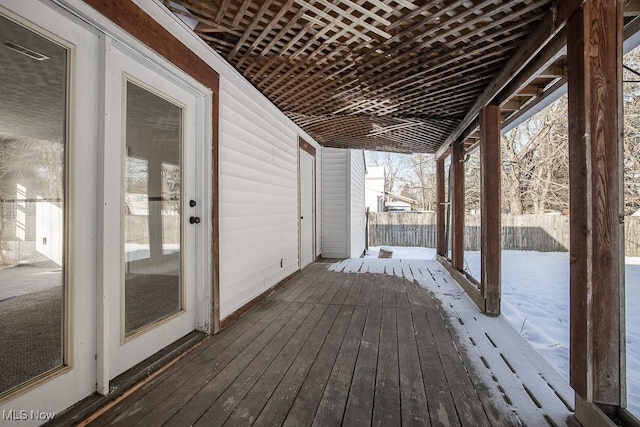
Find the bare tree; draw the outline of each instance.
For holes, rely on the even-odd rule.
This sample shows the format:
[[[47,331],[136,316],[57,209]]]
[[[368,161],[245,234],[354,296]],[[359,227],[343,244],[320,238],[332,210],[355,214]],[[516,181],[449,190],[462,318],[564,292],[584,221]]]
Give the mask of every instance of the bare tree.
[[[399,183],[400,179],[404,173],[407,162],[406,157],[407,156],[389,153],[385,153],[384,159],[385,173],[385,192],[393,192]]]
[[[480,199],[481,195],[480,188],[480,160],[479,151],[474,151],[476,152],[468,154],[464,159],[465,167],[465,211],[469,213],[477,213],[480,209]]]
[[[625,215],[631,215],[640,209],[640,76],[638,72],[640,69],[640,51],[636,49],[625,55],[624,61],[626,68],[624,71],[624,137],[623,141],[624,157],[623,163],[624,173],[624,195]]]
[[[554,103],[505,135],[502,139],[503,212],[512,214],[535,213],[539,214],[551,210],[563,211],[568,209],[569,198],[568,187],[568,152],[567,101],[565,96]]]
[[[402,194],[417,200],[420,204],[420,208],[427,210],[434,210],[436,201],[435,198],[435,161],[432,155],[422,154],[414,154],[408,159],[407,166],[407,172],[405,175],[405,183]]]

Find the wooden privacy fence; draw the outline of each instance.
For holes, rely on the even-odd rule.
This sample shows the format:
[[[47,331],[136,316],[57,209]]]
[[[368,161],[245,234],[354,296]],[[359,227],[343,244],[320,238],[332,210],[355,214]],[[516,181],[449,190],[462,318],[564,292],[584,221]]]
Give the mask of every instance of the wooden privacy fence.
[[[502,226],[501,233],[503,250],[522,250],[546,252],[563,252],[569,250],[569,217],[560,215],[502,215]],[[435,212],[387,212],[383,213],[369,213],[368,226],[368,246],[379,246],[383,245],[396,246],[436,247],[436,239]],[[629,217],[625,218],[625,248],[627,256],[640,256],[640,217]],[[480,215],[465,215],[465,250],[480,250]]]

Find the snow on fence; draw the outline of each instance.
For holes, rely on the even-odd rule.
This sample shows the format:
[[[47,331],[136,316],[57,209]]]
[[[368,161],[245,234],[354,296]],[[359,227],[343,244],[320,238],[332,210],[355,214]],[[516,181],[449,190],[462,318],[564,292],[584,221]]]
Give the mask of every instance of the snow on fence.
[[[569,217],[561,215],[502,215],[502,245],[504,250],[522,250],[546,252],[564,252],[569,250]],[[369,231],[368,242],[369,246],[377,246],[386,245],[393,246],[436,247],[435,212],[386,212],[384,213],[369,213],[368,227]],[[625,248],[627,256],[640,256],[640,217],[625,217]],[[465,250],[480,250],[480,215],[465,215]]]

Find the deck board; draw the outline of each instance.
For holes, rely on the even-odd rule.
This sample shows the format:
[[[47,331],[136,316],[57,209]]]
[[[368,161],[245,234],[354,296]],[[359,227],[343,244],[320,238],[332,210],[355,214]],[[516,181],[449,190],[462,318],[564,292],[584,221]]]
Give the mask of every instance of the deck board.
[[[402,404],[401,409],[402,425],[407,426],[423,426],[429,424],[429,414],[423,380],[422,376],[418,374],[421,370],[411,314],[410,310],[397,310],[398,348],[398,359],[401,399]]]
[[[283,424],[285,426],[297,426],[310,425],[315,415],[317,407],[329,377],[334,363],[350,322],[354,307],[342,306],[335,322],[312,366]]]
[[[360,344],[367,315],[367,311],[365,307],[355,307],[344,339],[335,362],[312,424],[317,426],[338,425],[341,423],[347,399]]]
[[[425,308],[420,297],[421,290],[414,283],[407,286],[416,341],[419,357],[422,377],[424,383],[430,420],[432,425],[447,426],[459,426],[460,422],[456,414],[456,410],[451,390],[448,385],[437,348],[437,344],[427,320]]]
[[[202,368],[202,375],[195,375],[185,386],[180,388],[181,394],[177,396],[180,401],[186,401],[184,405],[180,405],[176,408],[172,405],[172,409],[179,409],[164,422],[169,426],[174,425],[179,426],[190,425],[198,419],[260,352],[300,309],[302,304],[290,303],[280,316],[276,319],[247,345],[239,351],[235,349],[227,349],[221,355],[220,361],[215,360]],[[142,425],[155,425],[149,420],[143,420]],[[155,411],[149,415],[157,416]],[[164,402],[173,402],[168,400]]]
[[[276,425],[297,426],[324,425],[464,426],[517,425],[519,421],[516,416],[492,405],[491,397],[458,341],[467,337],[459,337],[443,315],[438,303],[429,292],[403,277],[413,277],[400,262],[388,265],[386,274],[364,272],[350,273],[329,271],[327,264],[314,264],[269,295],[266,299],[218,335],[209,338],[175,364],[99,416],[92,424],[96,426],[133,425],[271,426]]]
[[[343,419],[345,425],[351,426],[370,425],[372,416],[375,391],[375,382],[371,380],[376,377],[378,358],[378,351],[380,335],[380,328],[382,313],[382,307],[379,305],[369,306],[360,346],[350,390],[348,396],[345,412]]]
[[[221,426],[237,406],[260,379],[264,380],[259,384],[266,388],[265,394],[282,377],[281,373],[289,366],[292,360],[300,349],[326,309],[326,306],[305,304],[301,309],[281,331],[269,343],[252,362],[233,382],[220,397],[197,421],[194,425],[199,426]]]
[[[254,425],[267,427],[275,425],[280,425],[286,417],[299,391],[331,328],[341,308],[337,305],[333,305],[328,307],[320,321],[303,347],[298,356],[274,391],[257,417]]]
[[[382,317],[381,324],[378,363],[374,401],[374,407],[372,425],[377,426],[396,426],[401,425],[401,420],[398,359],[398,349],[396,319],[396,308],[387,306],[382,308]],[[385,295],[388,289],[385,285]],[[390,293],[393,297],[393,288]],[[391,283],[387,280],[387,284]]]
[[[255,420],[265,404],[287,372],[309,338],[311,333],[315,330],[326,311],[328,306],[317,305],[314,309],[315,313],[311,314],[282,349],[275,360],[268,367],[260,377],[255,380],[250,392],[243,396],[238,393],[225,400],[225,406],[217,412],[220,416],[209,421],[206,425],[220,425],[224,414],[231,408],[233,410],[230,419],[224,424],[229,425],[247,425]],[[234,409],[233,402],[238,402]],[[263,352],[261,359],[265,356]],[[215,404],[211,409],[215,409]]]

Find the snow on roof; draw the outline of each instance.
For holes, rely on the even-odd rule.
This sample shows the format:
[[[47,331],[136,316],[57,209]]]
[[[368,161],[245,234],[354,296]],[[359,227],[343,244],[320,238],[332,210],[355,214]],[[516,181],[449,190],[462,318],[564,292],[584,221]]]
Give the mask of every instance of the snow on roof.
[[[418,203],[417,200],[413,199],[409,197],[389,192],[385,192],[388,196],[389,199],[396,199],[397,201],[401,201],[409,203]]]

